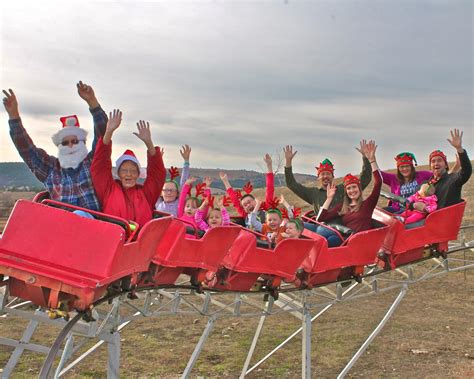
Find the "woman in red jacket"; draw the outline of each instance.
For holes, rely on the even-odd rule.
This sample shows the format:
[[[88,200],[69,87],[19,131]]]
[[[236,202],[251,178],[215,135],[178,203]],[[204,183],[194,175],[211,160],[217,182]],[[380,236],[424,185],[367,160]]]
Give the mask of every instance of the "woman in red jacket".
[[[374,180],[374,186],[371,194],[363,201],[362,192],[359,178],[349,174],[344,177],[344,201],[329,209],[329,207],[336,193],[336,187],[334,183],[327,187],[327,198],[322,206],[318,215],[317,221],[324,222],[329,222],[334,219],[342,220],[343,225],[350,228],[354,232],[358,232],[368,230],[373,228],[372,221],[372,214],[375,207],[376,207],[382,184],[382,177],[376,161],[375,153],[377,147],[374,141],[365,142],[365,139],[362,145],[362,151],[371,164]],[[325,228],[324,232],[318,233],[322,235],[327,239],[331,246],[339,246],[342,242],[336,234],[329,229]],[[338,241],[335,241],[336,237]]]
[[[166,177],[166,173],[159,147],[154,147],[148,122],[140,120],[137,124],[138,133],[132,133],[145,143],[147,150],[147,175],[143,185],[137,183],[140,173],[140,165],[132,150],[126,150],[116,163],[119,180],[113,180],[111,156],[112,148],[112,136],[114,132],[120,125],[122,117],[122,111],[114,110],[110,115],[104,137],[98,140],[91,168],[92,179],[98,197],[102,207],[103,212],[137,222],[141,227],[152,218],[154,205],[160,195]]]

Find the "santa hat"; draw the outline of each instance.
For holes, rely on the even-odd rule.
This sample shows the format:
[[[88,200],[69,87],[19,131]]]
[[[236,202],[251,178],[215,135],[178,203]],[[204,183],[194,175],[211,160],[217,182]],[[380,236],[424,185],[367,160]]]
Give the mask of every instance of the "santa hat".
[[[348,187],[346,186],[353,184],[358,184],[356,185],[360,186],[360,179],[355,176],[351,174],[348,174],[344,177],[343,182],[344,187]]]
[[[330,160],[326,158],[321,162],[320,163],[319,167],[316,167],[318,176],[323,172],[325,171],[329,172],[334,175],[334,166]]]
[[[85,141],[88,132],[81,128],[80,127],[78,119],[76,115],[61,117],[60,120],[62,124],[62,129],[53,135],[52,138],[53,143],[57,146],[59,146],[65,137],[74,136],[81,140]]]
[[[135,163],[138,167],[141,172],[141,168],[140,164],[133,151],[129,150],[127,150],[117,159],[116,164],[117,171],[118,171],[121,165],[126,161],[131,161]]]
[[[444,161],[446,165],[447,168],[448,166],[447,156],[440,150],[434,150],[434,151],[430,153],[429,157],[429,161],[430,163],[432,158],[437,156],[441,157]]]
[[[401,152],[403,153],[399,153],[394,159],[395,159],[397,164],[397,168],[402,165],[417,165],[417,162],[415,157],[413,153],[407,152]]]

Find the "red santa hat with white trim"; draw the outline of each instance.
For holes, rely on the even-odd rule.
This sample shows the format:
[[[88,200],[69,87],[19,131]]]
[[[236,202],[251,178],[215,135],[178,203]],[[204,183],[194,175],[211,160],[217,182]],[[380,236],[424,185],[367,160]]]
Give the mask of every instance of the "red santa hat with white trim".
[[[117,159],[116,163],[116,167],[118,171],[120,167],[125,161],[131,161],[137,165],[139,170],[141,170],[141,168],[140,164],[133,151],[128,149]]]
[[[80,127],[78,119],[76,115],[61,117],[60,120],[62,124],[62,129],[60,130],[52,136],[52,140],[55,145],[59,146],[65,137],[71,136],[75,136],[80,140],[85,141],[87,136],[87,131],[86,131]]]

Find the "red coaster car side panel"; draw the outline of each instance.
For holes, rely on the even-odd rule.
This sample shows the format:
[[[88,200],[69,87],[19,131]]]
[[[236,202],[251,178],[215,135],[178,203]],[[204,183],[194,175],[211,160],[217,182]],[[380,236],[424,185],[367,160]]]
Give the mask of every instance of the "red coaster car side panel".
[[[384,223],[390,223],[393,225],[391,230],[384,241],[383,248],[388,252],[395,254],[400,254],[417,247],[422,247],[429,244],[452,241],[450,240],[456,240],[462,221],[466,202],[464,202],[434,211],[426,217],[424,225],[411,229],[405,229],[405,226],[400,221],[393,218],[391,214],[377,208],[374,213],[374,218]]]
[[[106,284],[135,272],[148,269],[150,258],[154,253],[157,241],[152,238],[163,234],[171,220],[167,219],[153,221],[142,229],[137,241],[124,246],[124,229],[117,225],[81,217],[64,210],[20,199],[16,204],[5,227],[5,232],[0,242],[0,273],[10,276],[10,290],[13,295],[18,290],[18,295],[39,305],[55,307],[60,299],[60,293],[73,295],[78,298],[74,303],[74,307],[81,309],[102,296],[106,288]]]
[[[213,228],[206,232],[201,239],[196,239],[186,238],[186,226],[180,220],[173,220],[166,234],[157,246],[155,255],[153,256],[152,261],[158,268],[152,280],[156,285],[173,284],[181,273],[187,269],[199,269],[207,271],[216,271],[238,235],[240,231],[240,227],[226,226]]]

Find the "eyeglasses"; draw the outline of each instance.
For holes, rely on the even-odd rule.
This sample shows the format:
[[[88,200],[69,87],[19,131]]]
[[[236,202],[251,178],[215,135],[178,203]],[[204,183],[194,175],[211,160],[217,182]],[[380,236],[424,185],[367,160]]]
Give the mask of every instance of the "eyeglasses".
[[[170,192],[175,192],[178,190],[174,189],[163,189],[163,192],[172,193]]]
[[[81,141],[83,141],[76,138],[75,139],[67,140],[63,140],[61,143],[62,146],[69,146],[71,144],[76,145]]]

